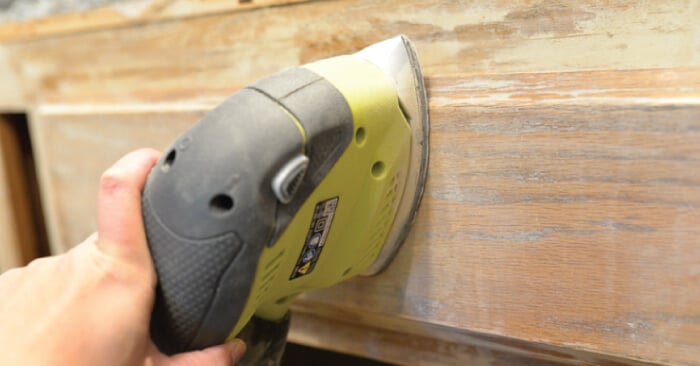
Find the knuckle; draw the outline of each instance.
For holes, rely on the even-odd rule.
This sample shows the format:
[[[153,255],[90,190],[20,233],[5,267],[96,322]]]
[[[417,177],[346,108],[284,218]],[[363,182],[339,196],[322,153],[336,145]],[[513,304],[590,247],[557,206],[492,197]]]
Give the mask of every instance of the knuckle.
[[[40,266],[46,265],[46,263],[50,261],[50,257],[41,257],[43,258],[38,258],[31,261],[27,266],[29,268],[33,268],[42,267]]]
[[[106,193],[114,193],[126,190],[129,186],[129,182],[126,176],[123,171],[114,168],[110,168],[101,175],[100,181],[99,188],[101,192]]]

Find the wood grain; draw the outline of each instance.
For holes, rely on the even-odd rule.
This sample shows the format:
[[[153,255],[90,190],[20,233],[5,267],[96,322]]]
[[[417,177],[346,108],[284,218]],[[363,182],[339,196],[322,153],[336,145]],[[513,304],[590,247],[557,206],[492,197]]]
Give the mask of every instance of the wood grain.
[[[24,89],[28,85],[25,81],[21,80],[21,75],[17,71],[14,65],[17,61],[13,56],[8,56],[4,47],[0,43],[0,78],[3,82],[0,82],[0,113],[24,112],[29,106],[30,102],[30,98]]]
[[[63,36],[73,33],[143,24],[147,22],[153,22],[218,13],[250,10],[265,7],[284,5],[308,0],[206,0],[115,0],[97,2],[97,6],[88,1],[78,1],[66,2],[60,6],[42,6],[38,4],[27,6],[16,0],[17,7],[10,7],[0,14],[0,19],[8,19],[0,23],[0,41],[14,41],[54,36]]]
[[[36,208],[31,196],[33,194],[31,178],[27,173],[27,157],[23,148],[20,134],[17,124],[25,122],[19,120],[0,115],[0,272],[5,270],[24,265],[37,256],[42,238],[43,228],[38,228],[33,215]]]
[[[148,24],[132,27],[80,33],[68,38],[55,37],[3,45],[8,58],[3,67],[21,79],[24,104],[119,105],[131,103],[204,103],[210,105],[251,81],[290,66],[357,50],[373,42],[404,32],[415,41],[425,74],[430,76],[546,72],[602,69],[606,70],[691,67],[700,64],[700,22],[700,6],[697,1],[653,2],[609,1],[582,1],[568,7],[555,2],[523,1],[483,2],[423,0],[409,2],[341,0],[297,4]]]
[[[20,243],[18,235],[14,207],[12,203],[12,196],[9,170],[4,157],[4,151],[9,149],[8,145],[12,143],[6,133],[6,120],[0,117],[0,150],[3,154],[0,159],[0,273],[11,268],[19,266],[23,264],[23,257],[20,248]]]
[[[388,318],[369,313],[348,312],[339,307],[334,308],[301,301],[295,305],[289,337],[294,342],[375,359],[402,365],[481,365],[485,366],[508,365],[651,365],[650,363],[580,350],[575,348],[554,346],[543,343],[531,342],[446,327],[434,324],[423,323],[416,327],[416,322],[397,318]],[[359,322],[358,315],[363,319]]]
[[[32,107],[32,128],[54,251],[64,251],[94,231],[94,202],[99,174],[121,155],[142,145],[162,148],[227,95],[251,81],[288,66],[348,52],[401,32],[415,40],[428,84],[432,125],[430,170],[425,197],[409,239],[385,273],[305,295],[295,303],[295,312],[313,325],[296,322],[291,337],[299,342],[402,363],[453,364],[479,362],[487,364],[515,363],[495,356],[483,362],[486,350],[573,364],[613,364],[642,362],[696,366],[700,357],[700,242],[700,48],[700,2],[583,1],[568,5],[552,1],[491,2],[422,0],[409,2],[341,0],[313,2],[149,23],[133,26],[0,44],[0,75],[7,74],[18,87],[0,84],[0,107]]]
[[[562,91],[576,74],[499,76],[484,89],[504,89],[498,85],[511,85],[510,95],[535,94],[504,103],[501,98],[479,98],[480,92],[462,92],[490,78],[430,80],[432,129],[430,176],[414,232],[387,272],[378,278],[364,278],[307,296],[315,308],[340,307],[349,313],[360,314],[367,309],[392,319],[419,320],[465,329],[663,363],[695,364],[700,358],[700,294],[694,290],[699,284],[700,189],[698,175],[700,152],[700,115],[696,69],[686,85],[674,84],[675,97],[653,99],[667,87],[628,88],[618,103],[619,92],[630,79],[642,83],[659,79],[665,70],[650,78],[645,70],[633,76],[624,72],[591,72],[579,94],[594,94],[599,103],[571,98],[563,102],[557,83],[563,80]],[[590,86],[610,85],[611,89],[592,92]],[[550,89],[551,96],[542,100],[538,91]]]
[[[458,333],[465,330],[633,360],[692,365],[700,358],[700,293],[692,290],[700,283],[700,245],[700,177],[700,68],[429,77],[432,126],[430,175],[414,231],[388,270],[378,277],[358,279],[304,296],[296,307],[360,324],[385,326],[399,324],[397,330],[439,338],[427,325],[438,325]],[[35,118],[50,175],[44,185],[56,203],[57,250],[65,250],[95,229],[91,219],[97,181],[102,170],[127,150],[148,145],[162,148],[206,111],[195,104],[189,112],[183,104],[178,111],[109,110],[68,113],[63,107],[44,107]]]

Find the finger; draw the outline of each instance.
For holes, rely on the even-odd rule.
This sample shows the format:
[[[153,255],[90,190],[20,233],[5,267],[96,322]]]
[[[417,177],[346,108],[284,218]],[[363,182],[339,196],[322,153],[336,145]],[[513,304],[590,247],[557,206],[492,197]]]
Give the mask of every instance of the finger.
[[[148,173],[159,157],[159,152],[152,149],[140,149],[126,155],[103,173],[100,181],[97,202],[98,245],[103,252],[112,255],[124,255],[144,258],[144,253],[147,258],[148,253],[142,219],[141,208],[141,193],[147,177]]]
[[[245,352],[246,347],[244,342],[237,338],[229,343],[204,349],[205,350],[188,352],[175,355],[162,362],[157,363],[158,366],[228,366],[233,365],[238,362]]]

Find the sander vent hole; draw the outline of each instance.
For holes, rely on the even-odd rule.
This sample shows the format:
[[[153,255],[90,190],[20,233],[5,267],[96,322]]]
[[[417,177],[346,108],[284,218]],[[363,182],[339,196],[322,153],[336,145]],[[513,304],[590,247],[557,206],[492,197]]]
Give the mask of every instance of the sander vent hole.
[[[175,160],[176,156],[176,152],[175,149],[174,149],[169,152],[164,161],[162,165],[162,171],[167,172],[173,164]]]
[[[232,197],[226,194],[216,194],[210,201],[209,205],[211,211],[218,214],[222,214],[230,211],[233,207],[234,203]]]
[[[377,161],[372,165],[371,169],[371,173],[374,178],[380,179],[384,177],[386,168],[384,162],[380,161]]]

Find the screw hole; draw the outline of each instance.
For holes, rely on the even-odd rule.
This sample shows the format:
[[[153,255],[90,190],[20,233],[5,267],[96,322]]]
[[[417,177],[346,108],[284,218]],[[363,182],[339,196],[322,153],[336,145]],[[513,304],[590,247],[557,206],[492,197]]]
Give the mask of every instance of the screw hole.
[[[385,164],[381,161],[377,161],[372,165],[371,169],[371,173],[373,177],[377,178],[381,178],[384,176],[385,170]]]
[[[170,168],[174,162],[176,157],[176,152],[174,149],[169,152],[164,161],[162,165],[162,171],[167,172]]]
[[[364,128],[362,127],[361,127],[357,129],[355,135],[355,141],[357,145],[363,145],[365,141],[366,137],[366,132]]]
[[[215,196],[210,200],[210,210],[215,213],[220,214],[225,213],[233,208],[234,203],[232,198],[228,195],[224,194],[219,194]]]

